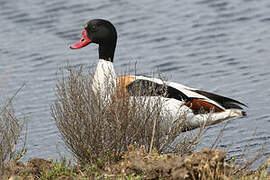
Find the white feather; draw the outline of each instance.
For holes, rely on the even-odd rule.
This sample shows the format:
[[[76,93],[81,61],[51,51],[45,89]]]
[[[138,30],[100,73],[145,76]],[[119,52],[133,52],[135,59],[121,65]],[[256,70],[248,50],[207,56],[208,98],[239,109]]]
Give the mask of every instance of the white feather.
[[[95,94],[98,94],[105,97],[109,97],[114,91],[116,86],[117,76],[114,69],[113,64],[112,62],[101,59],[100,59],[97,65],[97,67],[93,78],[93,82],[92,87]],[[111,89],[112,88],[114,89]]]

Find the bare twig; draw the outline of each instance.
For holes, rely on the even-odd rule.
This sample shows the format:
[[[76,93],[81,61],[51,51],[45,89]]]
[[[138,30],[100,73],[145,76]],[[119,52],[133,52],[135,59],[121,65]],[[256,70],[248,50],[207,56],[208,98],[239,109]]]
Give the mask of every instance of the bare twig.
[[[24,150],[25,150],[24,146],[20,152],[16,154],[16,145],[17,145],[20,134],[24,125],[25,124],[20,124],[19,119],[16,117],[14,109],[12,105],[12,102],[15,97],[21,90],[25,85],[24,83],[14,94],[11,98],[8,99],[5,105],[1,108],[0,115],[0,166],[2,166],[5,161],[13,159],[17,160],[17,157],[25,155],[23,154]],[[26,142],[26,137],[24,139]],[[25,141],[24,144],[25,146]]]
[[[154,121],[152,133],[152,137],[151,140],[149,153],[151,154],[153,146],[154,139],[156,128],[156,124],[157,120],[155,119]]]

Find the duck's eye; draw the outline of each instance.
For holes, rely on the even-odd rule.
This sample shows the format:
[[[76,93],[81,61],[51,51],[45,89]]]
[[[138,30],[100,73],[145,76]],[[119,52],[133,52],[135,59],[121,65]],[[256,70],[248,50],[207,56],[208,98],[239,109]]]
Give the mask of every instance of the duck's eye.
[[[96,25],[92,25],[90,29],[92,32],[98,31],[97,30],[97,26]]]

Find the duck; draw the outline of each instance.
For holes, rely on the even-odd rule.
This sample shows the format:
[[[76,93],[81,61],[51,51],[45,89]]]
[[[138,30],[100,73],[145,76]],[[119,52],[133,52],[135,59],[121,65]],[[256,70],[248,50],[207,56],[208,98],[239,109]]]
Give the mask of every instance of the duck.
[[[103,19],[94,19],[87,22],[84,26],[79,41],[70,46],[71,49],[80,49],[92,43],[98,44],[98,50],[99,58],[93,80],[93,89],[104,95],[109,95],[105,90],[108,85],[107,81],[110,82],[112,87],[118,89],[123,88],[131,96],[142,96],[139,92],[143,88],[143,96],[146,96],[155,104],[157,101],[157,97],[162,99],[164,115],[169,113],[173,116],[180,119],[184,117],[185,121],[185,124],[182,131],[189,131],[201,127],[203,124],[207,126],[216,124],[228,119],[231,119],[246,116],[246,112],[242,109],[247,106],[243,103],[231,98],[220,95],[210,92],[193,88],[174,82],[167,81],[157,78],[138,75],[118,76],[115,71],[113,64],[115,51],[117,42],[117,32],[115,26],[110,21]]]

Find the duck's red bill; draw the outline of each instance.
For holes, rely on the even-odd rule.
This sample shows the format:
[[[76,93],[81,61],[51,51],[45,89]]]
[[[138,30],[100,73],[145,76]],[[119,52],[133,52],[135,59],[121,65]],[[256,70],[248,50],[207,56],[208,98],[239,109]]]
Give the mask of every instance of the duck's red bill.
[[[91,40],[87,37],[87,35],[85,28],[82,32],[82,35],[80,40],[76,43],[69,47],[72,49],[79,49],[89,44],[90,42],[91,44]]]

